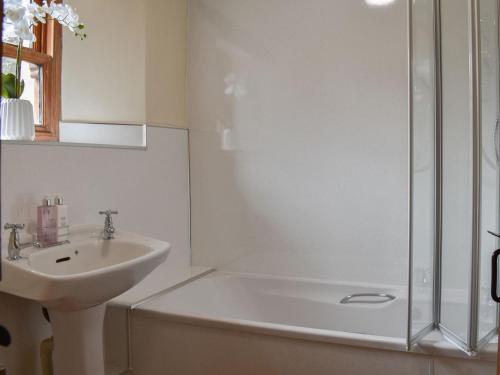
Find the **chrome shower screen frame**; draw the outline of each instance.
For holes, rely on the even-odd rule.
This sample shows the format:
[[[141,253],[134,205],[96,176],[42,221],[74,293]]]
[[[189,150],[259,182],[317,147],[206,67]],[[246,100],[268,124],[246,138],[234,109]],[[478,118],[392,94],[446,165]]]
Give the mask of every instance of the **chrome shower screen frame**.
[[[439,196],[437,186],[434,186],[433,208],[434,224],[432,251],[432,292],[430,296],[432,300],[431,311],[427,320],[419,327],[414,327],[413,311],[414,307],[414,282],[415,250],[414,244],[415,236],[414,226],[416,222],[415,217],[415,173],[417,169],[415,165],[415,93],[416,89],[415,64],[416,55],[414,46],[418,43],[414,27],[416,26],[416,12],[414,8],[415,1],[409,0],[407,6],[408,42],[408,112],[409,134],[409,239],[408,247],[409,249],[408,288],[407,342],[407,350],[409,350],[425,336],[436,328],[436,302],[438,298],[435,293],[440,289],[436,275],[440,273],[437,270],[436,256],[438,243],[437,239],[439,220],[435,220],[439,215]],[[439,103],[440,79],[435,79],[440,75],[439,62],[437,58],[441,54],[435,52],[439,46],[437,35],[439,35],[439,22],[438,5],[436,1],[432,0],[430,8],[432,23],[433,64],[434,81],[433,104],[433,117],[430,124],[434,129],[434,142],[433,181],[438,186],[439,167],[437,161],[438,148],[439,144],[437,130],[439,126],[438,115],[440,111]]]

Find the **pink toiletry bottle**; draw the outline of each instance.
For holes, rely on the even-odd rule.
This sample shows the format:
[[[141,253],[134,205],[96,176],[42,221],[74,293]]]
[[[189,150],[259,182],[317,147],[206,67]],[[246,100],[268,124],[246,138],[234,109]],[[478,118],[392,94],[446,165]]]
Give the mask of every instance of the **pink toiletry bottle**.
[[[57,208],[54,203],[54,198],[50,196],[46,196],[42,201],[42,205],[38,207],[37,212],[37,234],[38,242],[43,246],[49,246],[57,242]]]
[[[69,234],[68,205],[64,204],[63,197],[59,194],[55,199],[55,203],[57,215],[57,242],[60,243],[68,240]]]

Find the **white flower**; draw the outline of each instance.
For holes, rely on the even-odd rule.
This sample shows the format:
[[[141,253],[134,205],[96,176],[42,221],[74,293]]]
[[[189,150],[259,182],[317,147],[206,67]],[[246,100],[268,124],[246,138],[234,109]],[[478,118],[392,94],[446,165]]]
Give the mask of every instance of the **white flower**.
[[[26,12],[26,8],[25,8],[20,0],[9,0],[5,2],[4,13],[7,20],[8,21],[14,24],[20,21],[24,18]]]
[[[49,12],[50,16],[59,21],[63,21],[66,16],[68,15],[68,10],[67,8],[64,4],[52,2],[50,4],[48,14]]]
[[[42,23],[46,23],[46,13],[43,7],[42,7],[35,3],[31,3],[27,5],[28,14],[31,21],[32,21],[35,25],[37,21]]]
[[[2,39],[3,41],[12,44],[17,44],[19,41],[19,39],[15,32],[14,27],[14,25],[10,23],[5,23],[4,26],[3,30]]]
[[[71,6],[66,4],[66,6],[68,13],[65,21],[68,25],[69,29],[74,32],[79,26],[80,24],[79,20],[79,16]]]
[[[42,7],[43,12],[47,14],[48,13],[50,12],[50,7],[47,1],[48,0],[43,0]]]
[[[70,5],[66,4],[56,3],[52,2],[49,7],[49,13],[52,17],[56,19],[62,24],[68,27],[73,32],[78,28],[80,24],[78,15],[75,11]]]
[[[15,33],[20,39],[32,42],[36,40],[35,36],[31,30],[31,26],[29,22],[26,18],[23,18],[22,20],[14,24],[14,31]]]
[[[42,5],[32,2],[27,3],[22,0],[4,0],[4,16],[5,14],[4,28],[7,32],[3,40],[17,39],[17,43],[22,40],[33,41],[36,39],[31,28],[39,23],[46,23],[46,19],[50,17],[56,20],[62,25],[68,27],[74,34],[82,39],[87,36],[83,31],[84,25],[80,23],[78,14],[72,7],[66,4],[58,3],[48,0],[44,0]]]

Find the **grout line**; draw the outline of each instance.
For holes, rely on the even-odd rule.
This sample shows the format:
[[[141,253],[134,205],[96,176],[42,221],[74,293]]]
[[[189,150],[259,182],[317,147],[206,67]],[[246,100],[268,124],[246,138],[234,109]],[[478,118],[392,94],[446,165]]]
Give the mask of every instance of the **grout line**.
[[[188,169],[188,214],[189,217],[188,222],[188,233],[189,237],[188,239],[190,255],[190,265],[193,265],[192,259],[193,261],[192,246],[192,202],[191,179],[191,132],[188,128],[187,135],[187,147]]]

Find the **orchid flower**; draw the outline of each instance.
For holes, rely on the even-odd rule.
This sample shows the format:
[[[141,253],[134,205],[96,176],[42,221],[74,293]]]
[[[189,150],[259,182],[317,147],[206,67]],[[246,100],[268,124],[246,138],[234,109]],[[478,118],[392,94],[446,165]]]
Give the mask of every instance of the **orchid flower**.
[[[33,27],[40,23],[46,23],[46,19],[53,19],[70,30],[78,37],[82,39],[87,35],[83,33],[84,25],[79,21],[79,17],[74,8],[67,4],[57,3],[53,0],[52,1],[44,0],[42,5],[32,2],[26,4],[21,0],[6,0],[4,7],[5,24],[12,25],[12,29],[19,42],[23,40],[33,41],[37,40],[33,32]]]
[[[9,20],[14,24],[23,20],[26,12],[26,8],[24,7],[20,1],[10,0],[5,1],[4,12],[5,17]]]
[[[5,93],[2,87],[2,96],[19,98],[22,93],[23,83],[20,76],[21,56],[23,41],[36,42],[36,37],[32,28],[40,23],[46,23],[46,19],[53,19],[63,26],[68,28],[77,37],[84,39],[87,35],[83,32],[84,26],[79,20],[79,16],[74,9],[70,5],[57,2],[54,0],[44,0],[42,6],[32,1],[22,0],[4,0],[4,40],[17,43],[16,70],[16,74],[11,77],[5,74],[6,81],[15,82],[15,92]]]

